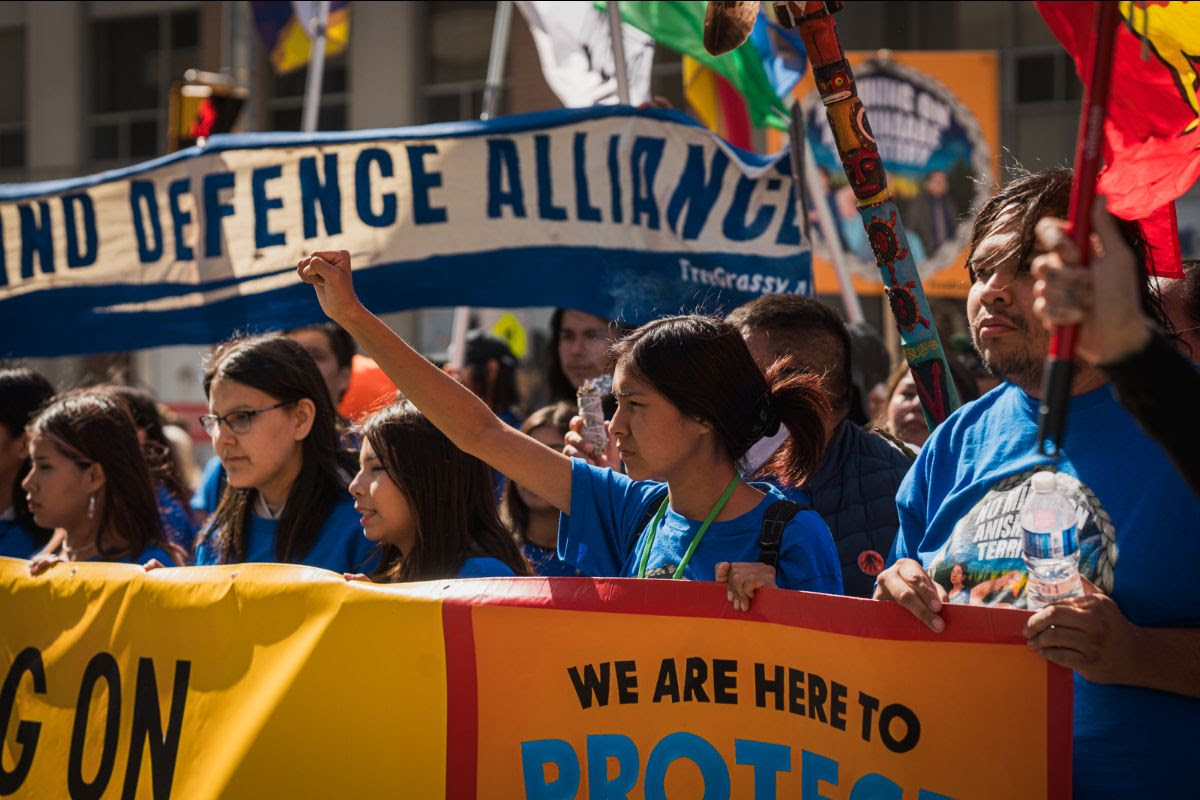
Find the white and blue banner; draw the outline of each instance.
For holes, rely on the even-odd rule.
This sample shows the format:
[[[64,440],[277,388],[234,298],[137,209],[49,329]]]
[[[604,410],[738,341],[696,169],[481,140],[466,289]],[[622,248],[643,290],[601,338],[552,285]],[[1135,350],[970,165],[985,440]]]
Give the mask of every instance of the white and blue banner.
[[[0,356],[49,356],[216,342],[235,332],[281,329],[323,320],[312,291],[294,276],[294,263],[314,249],[346,249],[352,254],[356,287],[374,312],[461,305],[495,307],[562,306],[637,323],[665,314],[696,310],[723,311],[763,293],[812,293],[809,243],[802,238],[786,157],[762,157],[737,150],[677,112],[606,106],[412,128],[315,134],[274,133],[213,136],[207,144],[129,168],[71,180],[0,187]]]

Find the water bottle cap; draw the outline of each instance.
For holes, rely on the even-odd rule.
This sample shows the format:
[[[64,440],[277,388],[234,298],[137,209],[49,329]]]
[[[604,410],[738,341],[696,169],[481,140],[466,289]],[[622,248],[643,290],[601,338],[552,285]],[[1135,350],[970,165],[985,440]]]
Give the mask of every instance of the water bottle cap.
[[[1055,473],[1047,471],[1039,471],[1034,474],[1031,481],[1032,487],[1036,492],[1043,493],[1052,492],[1056,490],[1056,478]]]

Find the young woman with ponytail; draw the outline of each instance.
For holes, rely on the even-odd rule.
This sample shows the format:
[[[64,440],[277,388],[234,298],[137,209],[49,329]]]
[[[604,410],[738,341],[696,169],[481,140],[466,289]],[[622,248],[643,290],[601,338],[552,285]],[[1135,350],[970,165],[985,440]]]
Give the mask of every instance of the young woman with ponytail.
[[[760,555],[765,513],[781,498],[773,488],[743,480],[736,465],[753,442],[782,423],[792,434],[792,443],[778,456],[777,473],[799,481],[817,465],[824,436],[819,410],[824,399],[813,378],[797,375],[769,383],[755,364],[739,332],[725,322],[697,316],[668,318],[640,327],[615,347],[614,389],[619,407],[609,426],[630,476],[570,459],[500,421],[480,400],[424,359],[362,305],[352,286],[348,252],[317,252],[298,263],[299,277],[313,285],[324,312],[351,332],[413,404],[459,448],[475,456],[569,515],[560,526],[558,552],[585,572],[595,576],[659,576],[713,581],[719,563],[755,561]],[[786,522],[776,549],[779,587],[841,593],[841,573],[830,532],[816,513],[801,509]]]

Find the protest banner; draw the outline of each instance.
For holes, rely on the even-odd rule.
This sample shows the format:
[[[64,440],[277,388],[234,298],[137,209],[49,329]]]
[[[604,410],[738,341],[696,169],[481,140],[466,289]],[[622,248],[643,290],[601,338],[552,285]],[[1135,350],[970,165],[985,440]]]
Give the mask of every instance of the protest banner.
[[[320,570],[274,564],[144,571],[129,565],[63,564],[30,579],[25,562],[0,558],[0,726],[3,730],[0,793],[34,797],[93,796],[213,797],[292,796],[755,798],[1064,798],[1070,795],[1072,674],[1029,651],[1020,632],[1027,615],[1015,610],[947,606],[947,632],[936,636],[896,604],[765,589],[747,613],[733,612],[721,585],[662,581],[525,578],[396,585],[353,584]]]
[[[204,145],[125,169],[70,180],[0,187],[0,356],[45,356],[221,341],[235,330],[282,329],[324,320],[311,291],[293,274],[296,261],[316,249],[344,249],[352,253],[359,293],[374,312],[457,305],[510,307],[558,305],[638,324],[662,314],[694,310],[721,311],[768,292],[812,293],[810,254],[799,227],[787,161],[738,151],[676,111],[599,107],[540,112],[491,120],[400,129],[312,134],[279,133],[213,136]]]
[[[1000,145],[999,59],[996,52],[846,51],[846,57],[857,79],[859,93],[869,116],[886,171],[910,237],[921,242],[914,256],[927,296],[964,299],[970,284],[963,268],[974,211],[988,198],[999,177]],[[803,104],[807,129],[819,170],[828,181],[831,204],[842,237],[856,293],[877,295],[883,290],[878,267],[861,227],[817,90],[809,73],[796,88],[793,95]],[[814,252],[814,279],[817,292],[836,293],[837,279],[821,244]],[[929,201],[931,193],[943,191],[944,203],[934,207]],[[786,141],[778,135],[769,138],[769,146],[782,147]],[[936,186],[935,172],[944,175],[944,188]],[[940,214],[947,214],[949,225],[941,225]]]

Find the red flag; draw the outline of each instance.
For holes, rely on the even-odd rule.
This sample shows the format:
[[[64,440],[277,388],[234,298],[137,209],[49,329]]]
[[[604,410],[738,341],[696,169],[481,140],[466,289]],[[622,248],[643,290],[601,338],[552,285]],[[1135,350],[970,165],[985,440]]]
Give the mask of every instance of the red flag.
[[[1108,196],[1108,209],[1121,218],[1141,221],[1144,235],[1151,245],[1154,273],[1167,277],[1182,277],[1174,202],[1200,178],[1200,104],[1197,99],[1197,56],[1200,52],[1200,2],[1120,2],[1122,21],[1116,36],[1111,92],[1105,126],[1105,170],[1100,177],[1097,191]],[[1090,2],[1036,2],[1039,12],[1065,49],[1072,55],[1081,78],[1086,81],[1094,4]]]

